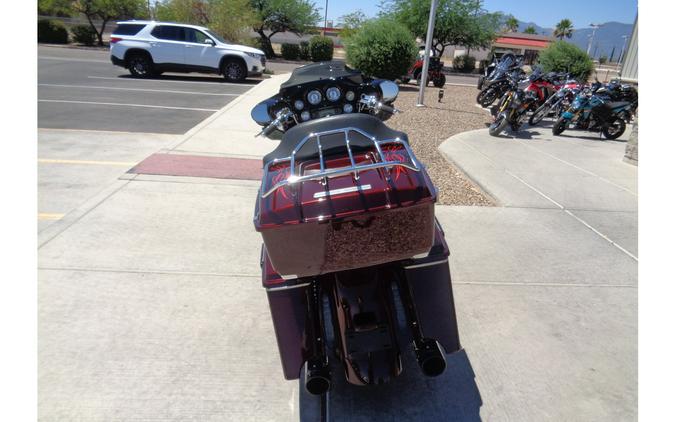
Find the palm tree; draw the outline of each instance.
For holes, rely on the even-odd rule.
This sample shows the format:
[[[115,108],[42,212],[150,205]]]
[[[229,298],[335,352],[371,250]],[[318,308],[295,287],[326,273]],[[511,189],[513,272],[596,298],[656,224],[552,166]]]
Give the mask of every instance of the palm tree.
[[[537,33],[536,28],[533,26],[531,25],[527,27],[523,32],[527,34],[532,34],[536,35]]]
[[[565,18],[560,21],[556,26],[554,32],[554,36],[561,40],[566,37],[567,38],[571,38],[573,30],[573,26],[570,20]]]
[[[506,20],[505,25],[507,30],[511,32],[516,32],[518,31],[519,23],[518,21],[515,17],[511,16]]]

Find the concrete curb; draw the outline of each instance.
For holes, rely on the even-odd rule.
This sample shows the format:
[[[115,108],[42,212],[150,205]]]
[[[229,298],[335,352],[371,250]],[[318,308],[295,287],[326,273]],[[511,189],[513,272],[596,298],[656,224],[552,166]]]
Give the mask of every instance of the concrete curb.
[[[494,205],[499,207],[504,206],[501,201],[499,201],[496,195],[470,175],[465,169],[448,154],[444,150],[443,146],[448,143],[457,139],[469,137],[474,133],[483,132],[487,131],[487,129],[476,129],[469,131],[463,132],[454,135],[448,138],[439,145],[437,149],[444,159],[452,165],[463,175],[482,191],[494,204]]]

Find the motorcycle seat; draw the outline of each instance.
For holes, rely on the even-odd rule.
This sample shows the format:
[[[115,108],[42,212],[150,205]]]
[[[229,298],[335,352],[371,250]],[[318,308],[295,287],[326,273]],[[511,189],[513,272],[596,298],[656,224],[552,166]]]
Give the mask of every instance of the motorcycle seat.
[[[407,143],[408,139],[405,133],[391,129],[378,118],[369,114],[355,113],[353,114],[344,114],[312,120],[295,126],[285,132],[280,143],[275,150],[264,156],[263,163],[265,165],[275,159],[289,157],[298,144],[310,134],[352,127],[357,128],[371,135],[380,140],[399,138]],[[321,137],[322,153],[325,157],[337,153],[346,155],[344,136],[338,133]],[[354,131],[349,134],[352,152],[372,149],[374,143],[366,137]],[[318,158],[319,154],[317,143],[315,139],[307,142],[296,154],[296,160],[300,161]]]
[[[624,101],[618,101],[616,102],[609,102],[608,105],[613,109],[626,107],[626,106],[630,105],[630,102]]]

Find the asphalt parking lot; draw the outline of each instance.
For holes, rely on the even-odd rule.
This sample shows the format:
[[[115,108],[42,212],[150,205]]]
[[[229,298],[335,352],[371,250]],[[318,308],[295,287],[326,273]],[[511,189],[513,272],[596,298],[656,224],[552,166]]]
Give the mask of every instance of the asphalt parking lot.
[[[191,74],[166,74],[157,78],[144,80],[132,78],[125,69],[111,64],[108,50],[80,49],[38,46],[38,124],[40,128],[97,130],[173,134],[182,134],[237,97],[243,94],[261,80],[252,78],[241,84],[228,83],[219,75]]]

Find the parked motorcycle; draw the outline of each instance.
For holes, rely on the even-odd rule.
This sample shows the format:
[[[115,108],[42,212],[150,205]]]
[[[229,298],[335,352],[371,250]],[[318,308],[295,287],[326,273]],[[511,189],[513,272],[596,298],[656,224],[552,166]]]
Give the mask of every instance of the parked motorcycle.
[[[276,133],[282,137],[277,148],[263,158],[263,176],[255,207],[254,226],[264,237],[261,255],[262,283],[266,290],[285,379],[300,379],[300,420],[319,420],[320,408],[326,408],[333,377],[343,375],[349,383],[361,386],[385,383],[403,372],[401,354],[411,348],[424,376],[438,376],[446,369],[445,355],[460,349],[448,261],[449,251],[440,225],[433,215],[436,191],[425,169],[412,152],[406,134],[387,127],[381,119],[396,112],[394,104],[399,87],[391,81],[368,78],[344,65],[336,62],[309,65],[296,69],[277,94],[254,107],[251,114],[265,136]]]
[[[446,81],[446,77],[443,71],[444,62],[440,61],[440,57],[430,57],[429,61],[427,77],[427,86],[430,81],[432,81],[435,87],[442,88]],[[421,82],[421,76],[423,68],[423,59],[416,60],[412,67],[409,70],[407,75],[401,78],[402,83],[408,83],[411,79],[415,79],[419,85]]]
[[[529,125],[534,126],[541,122],[544,117],[552,114],[557,117],[571,104],[579,90],[581,85],[576,80],[567,78],[561,86],[557,86],[557,91],[552,95],[547,98],[545,102],[538,107],[531,115],[529,119]]]
[[[482,85],[483,88],[477,96],[476,101],[483,107],[488,107],[497,99],[502,97],[509,90],[509,75],[519,78],[524,77],[524,72],[520,67],[522,60],[514,56],[510,56],[514,58],[507,57],[501,60],[489,78],[486,78]]]
[[[601,86],[598,82],[589,89],[585,89],[576,96],[572,104],[555,123],[552,130],[554,135],[559,135],[572,125],[577,129],[600,132],[604,135],[606,139],[612,140],[621,136],[624,132],[626,128],[626,123],[620,116],[631,110],[631,103],[626,101],[615,102],[609,101],[596,93]]]
[[[494,54],[491,63],[484,67],[483,75],[480,76],[477,83],[477,89],[481,90],[486,79],[490,78],[497,67],[499,63],[504,61],[509,60],[515,61],[515,55],[511,53],[506,53],[500,57],[496,54]]]
[[[531,80],[520,81],[512,74],[508,77],[509,89],[502,98],[496,111],[496,116],[494,121],[489,127],[489,134],[492,136],[498,136],[509,125],[514,132],[520,129],[523,119],[528,111],[533,109],[536,105],[538,100],[537,93],[533,90],[524,89],[531,84]]]

